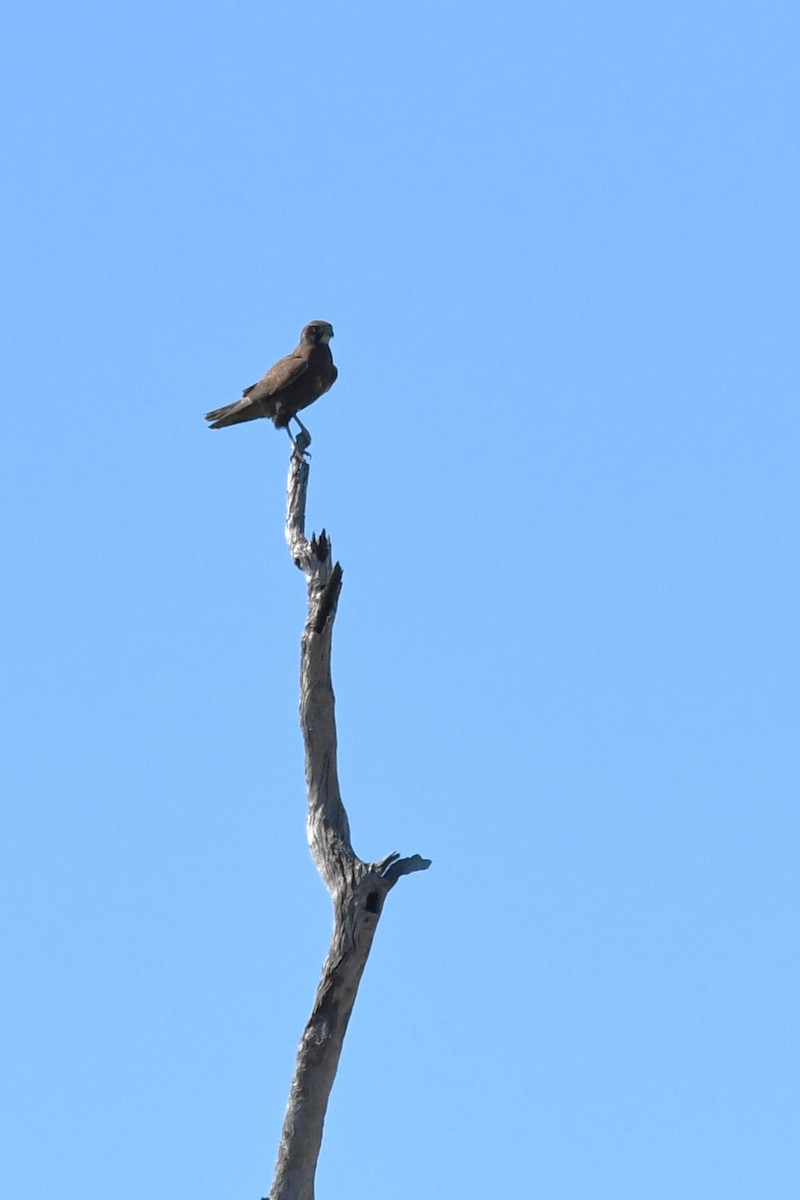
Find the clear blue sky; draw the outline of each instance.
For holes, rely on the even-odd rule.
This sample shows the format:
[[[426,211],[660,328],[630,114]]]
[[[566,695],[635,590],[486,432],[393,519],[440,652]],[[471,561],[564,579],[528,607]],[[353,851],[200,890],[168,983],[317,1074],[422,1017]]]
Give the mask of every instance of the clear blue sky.
[[[307,416],[314,439],[308,524],[328,527],[346,575],[334,645],[343,788],[359,854],[422,853],[435,863],[392,893],[362,988],[333,1096],[318,1177],[318,1196],[402,1200],[795,1200],[800,1195],[798,981],[798,190],[800,11],[791,3],[310,3],[36,4],[13,11],[3,34],[2,106],[7,180],[0,235],[9,279],[3,337],[6,622],[3,889],[2,1195],[10,1200],[259,1200],[269,1185],[296,1048],[327,946],[331,909],[306,850],[296,671],[305,588],[282,543],[288,440],[264,422],[210,434],[201,414],[238,397],[316,316],[333,322],[340,382]]]

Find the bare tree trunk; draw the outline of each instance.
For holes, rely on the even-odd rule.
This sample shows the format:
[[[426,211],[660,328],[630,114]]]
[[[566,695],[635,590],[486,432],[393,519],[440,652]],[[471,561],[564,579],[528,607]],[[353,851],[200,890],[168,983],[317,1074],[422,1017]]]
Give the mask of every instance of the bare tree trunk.
[[[302,433],[291,457],[288,482],[286,539],[294,562],[307,576],[308,614],[301,645],[300,715],[305,745],[305,766],[308,801],[307,828],[312,857],[332,897],[334,908],[333,936],[309,1020],[301,1039],[269,1200],[311,1200],[326,1111],[352,1009],[386,896],[400,876],[428,868],[430,861],[417,855],[405,859],[394,853],[377,863],[363,863],[352,849],[348,818],[339,792],[334,699],[330,670],[332,631],[342,583],[342,566],[332,562],[330,541],[324,530],[309,540],[305,534],[305,512],[309,467],[304,451],[308,444]]]

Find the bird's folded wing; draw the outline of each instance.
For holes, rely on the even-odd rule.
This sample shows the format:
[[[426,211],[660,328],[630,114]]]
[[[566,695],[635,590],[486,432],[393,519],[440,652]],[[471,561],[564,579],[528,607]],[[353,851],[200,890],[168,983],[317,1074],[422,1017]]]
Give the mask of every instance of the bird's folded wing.
[[[308,370],[308,361],[305,356],[291,355],[280,360],[272,367],[266,373],[258,382],[244,389],[242,395],[253,401],[257,401],[268,398],[283,390],[292,384]]]

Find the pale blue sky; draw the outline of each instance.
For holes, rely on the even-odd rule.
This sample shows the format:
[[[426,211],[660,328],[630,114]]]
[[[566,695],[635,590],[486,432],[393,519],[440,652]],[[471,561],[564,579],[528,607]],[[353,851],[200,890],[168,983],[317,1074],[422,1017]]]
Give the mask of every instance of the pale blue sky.
[[[1,90],[7,183],[0,226],[9,279],[4,327],[7,664],[4,689],[3,984],[3,1195],[16,1200],[256,1200],[268,1190],[295,1053],[329,937],[330,905],[307,852],[296,677],[305,588],[282,543],[288,440],[264,422],[210,434],[201,414],[235,399],[317,316],[333,322],[340,381],[314,408],[309,526],[327,526],[346,574],[334,645],[342,783],[359,854],[422,853],[435,863],[392,893],[359,997],[331,1105],[318,1176],[318,1197],[448,1200],[794,1200],[800,1194],[798,984],[798,162],[799,11],[793,3],[245,3],[126,3],[18,6],[5,23]]]

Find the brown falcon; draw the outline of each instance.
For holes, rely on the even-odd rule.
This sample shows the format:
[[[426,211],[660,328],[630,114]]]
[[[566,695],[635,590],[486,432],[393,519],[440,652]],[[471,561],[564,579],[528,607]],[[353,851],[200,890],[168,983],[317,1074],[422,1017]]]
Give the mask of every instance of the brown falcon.
[[[211,428],[216,429],[262,417],[270,418],[277,428],[286,428],[290,438],[295,441],[288,424],[293,418],[310,442],[310,436],[297,415],[298,411],[307,407],[329,390],[337,378],[338,372],[333,362],[329,343],[334,334],[332,326],[327,321],[315,320],[306,325],[301,334],[299,344],[295,350],[272,366],[258,382],[244,389],[241,400],[206,414]]]

